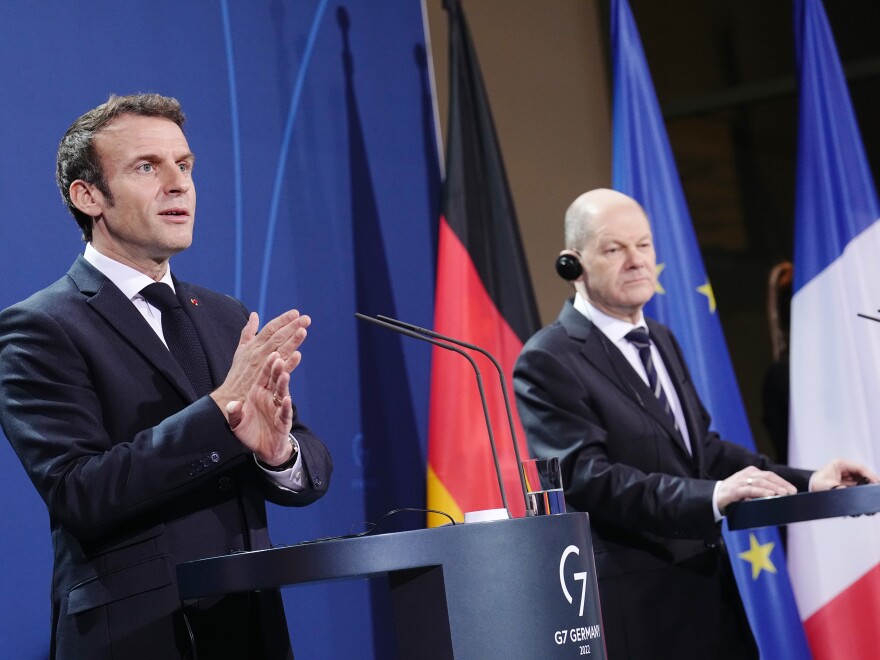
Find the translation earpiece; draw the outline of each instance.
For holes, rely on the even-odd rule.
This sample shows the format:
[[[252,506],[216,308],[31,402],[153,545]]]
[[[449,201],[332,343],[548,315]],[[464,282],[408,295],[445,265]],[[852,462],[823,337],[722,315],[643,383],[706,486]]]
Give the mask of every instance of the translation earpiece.
[[[581,276],[583,269],[578,257],[574,254],[570,253],[564,253],[559,255],[555,263],[556,271],[561,278],[567,281],[572,281]]]

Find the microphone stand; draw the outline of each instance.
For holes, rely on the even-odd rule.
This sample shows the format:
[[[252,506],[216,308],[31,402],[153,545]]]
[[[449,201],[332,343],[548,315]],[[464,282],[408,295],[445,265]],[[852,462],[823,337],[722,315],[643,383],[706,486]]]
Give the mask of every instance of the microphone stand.
[[[469,361],[475,373],[490,442],[501,497],[503,506],[509,519],[510,512],[500,467],[495,440],[491,424],[481,373],[473,358],[464,351],[449,343],[428,337],[403,327],[398,326],[381,319],[368,316],[356,312],[355,317],[394,331],[435,345],[459,354]]]
[[[386,322],[422,335],[445,341],[480,353],[488,358],[493,364],[498,375],[502,391],[517,467],[525,508],[526,515],[530,517],[533,513],[529,503],[524,475],[521,466],[522,461],[518,445],[518,443],[506,379],[502,368],[495,357],[487,350],[473,344],[444,335],[432,330],[414,325],[382,315],[377,315],[377,318]]]

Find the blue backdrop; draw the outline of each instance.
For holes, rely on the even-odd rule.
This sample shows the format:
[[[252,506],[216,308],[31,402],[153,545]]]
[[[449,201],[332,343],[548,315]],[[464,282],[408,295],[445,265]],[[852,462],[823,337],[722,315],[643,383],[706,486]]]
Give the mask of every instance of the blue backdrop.
[[[376,519],[398,506],[423,506],[429,349],[424,345],[357,324],[353,312],[394,315],[425,327],[432,324],[435,233],[440,182],[420,3],[416,1],[328,2],[321,0],[121,3],[107,0],[32,3],[12,2],[0,4],[0,85],[2,98],[0,190],[5,215],[0,227],[0,306],[5,307],[62,276],[82,248],[76,225],[63,206],[53,180],[56,143],[74,118],[115,92],[153,91],[179,98],[188,116],[187,136],[197,159],[198,208],[194,247],[171,261],[177,276],[238,296],[265,320],[294,305],[313,317],[302,365],[295,371],[291,389],[304,420],[322,436],[334,456],[335,472],[329,495],[305,510],[270,509],[275,544],[347,533],[353,524]],[[45,658],[49,632],[51,551],[46,511],[6,441],[0,444],[0,502],[5,528],[0,547],[0,638],[6,658]],[[347,581],[286,589],[285,596],[297,658],[393,657],[386,591],[381,581]],[[411,513],[388,528],[420,527],[425,517]]]

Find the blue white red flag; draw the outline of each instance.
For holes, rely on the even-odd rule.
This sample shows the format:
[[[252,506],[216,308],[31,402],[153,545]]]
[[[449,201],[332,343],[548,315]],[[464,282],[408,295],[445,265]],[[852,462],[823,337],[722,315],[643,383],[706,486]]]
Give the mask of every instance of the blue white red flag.
[[[877,467],[880,463],[880,324],[857,317],[859,312],[877,316],[880,296],[880,207],[832,34],[821,0],[796,0],[795,13],[799,82],[799,121],[793,302],[792,306],[790,459],[795,465],[819,466],[838,455]],[[880,518],[876,517],[842,518],[793,525],[789,530],[789,556],[794,588],[814,658],[856,660],[880,657]]]

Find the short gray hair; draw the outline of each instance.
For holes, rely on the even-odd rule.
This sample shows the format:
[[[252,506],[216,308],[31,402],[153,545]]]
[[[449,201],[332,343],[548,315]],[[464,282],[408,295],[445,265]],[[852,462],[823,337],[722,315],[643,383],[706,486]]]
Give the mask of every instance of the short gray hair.
[[[595,222],[597,218],[616,204],[631,204],[640,209],[647,220],[647,215],[637,201],[621,192],[610,189],[599,188],[584,193],[575,199],[566,211],[564,225],[566,249],[580,252],[593,238],[595,231]]]
[[[596,214],[596,206],[591,200],[592,195],[588,191],[575,199],[566,211],[564,221],[564,234],[565,248],[580,252],[593,236],[593,220]]]

